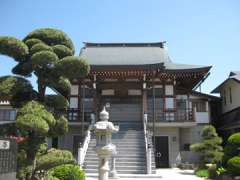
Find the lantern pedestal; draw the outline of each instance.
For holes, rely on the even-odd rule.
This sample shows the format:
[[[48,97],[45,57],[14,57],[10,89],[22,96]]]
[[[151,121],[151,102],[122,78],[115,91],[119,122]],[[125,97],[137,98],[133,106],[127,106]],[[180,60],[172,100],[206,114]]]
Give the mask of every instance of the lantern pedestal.
[[[114,126],[113,123],[108,121],[109,117],[109,113],[104,108],[102,112],[100,112],[100,121],[98,122],[94,125],[94,129],[96,136],[96,148],[95,150],[98,156],[99,160],[99,165],[98,169],[99,175],[99,180],[108,180],[110,170],[109,165],[109,158],[110,160],[111,156],[116,155],[116,147],[115,145],[111,143],[112,133],[118,132],[119,130],[119,128]]]

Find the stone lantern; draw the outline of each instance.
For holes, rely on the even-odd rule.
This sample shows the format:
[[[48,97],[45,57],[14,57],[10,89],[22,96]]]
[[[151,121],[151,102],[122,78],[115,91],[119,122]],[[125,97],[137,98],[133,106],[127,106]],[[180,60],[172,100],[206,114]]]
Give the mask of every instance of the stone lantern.
[[[96,149],[95,149],[99,159],[99,165],[98,169],[99,173],[99,180],[108,180],[109,172],[110,171],[109,164],[109,160],[111,157],[112,156],[116,154],[116,146],[111,143],[112,137],[112,133],[118,132],[119,130],[119,128],[114,126],[113,123],[108,121],[109,117],[109,113],[105,110],[105,106],[104,108],[100,113],[100,121],[96,122],[96,123],[93,128],[95,132],[96,136]]]

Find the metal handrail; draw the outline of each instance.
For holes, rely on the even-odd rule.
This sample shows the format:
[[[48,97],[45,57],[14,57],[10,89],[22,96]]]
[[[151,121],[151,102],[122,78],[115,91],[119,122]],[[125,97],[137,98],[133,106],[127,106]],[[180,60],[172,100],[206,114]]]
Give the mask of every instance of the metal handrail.
[[[89,126],[87,132],[86,130],[86,135],[84,141],[82,145],[78,150],[78,163],[82,168],[84,163],[85,158],[88,148],[89,142],[90,144],[91,136],[91,131],[93,127],[93,126],[95,123],[95,116],[92,112],[91,117],[91,124]]]
[[[147,121],[147,113],[144,113],[143,122],[144,133],[145,147],[146,158],[147,170],[147,174],[151,174],[152,173],[151,158],[151,148],[150,143],[148,138],[147,123],[148,119]]]

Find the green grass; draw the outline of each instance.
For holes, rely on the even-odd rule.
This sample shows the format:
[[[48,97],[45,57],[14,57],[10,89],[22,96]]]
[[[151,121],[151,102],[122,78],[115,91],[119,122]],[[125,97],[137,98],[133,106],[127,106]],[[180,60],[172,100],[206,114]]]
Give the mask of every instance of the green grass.
[[[199,169],[195,171],[196,176],[201,177],[208,177],[209,175],[208,170],[206,169]]]

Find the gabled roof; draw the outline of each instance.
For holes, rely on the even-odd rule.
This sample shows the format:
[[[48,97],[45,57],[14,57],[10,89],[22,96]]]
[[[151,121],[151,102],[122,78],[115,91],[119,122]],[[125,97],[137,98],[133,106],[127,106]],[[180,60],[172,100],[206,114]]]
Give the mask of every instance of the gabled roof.
[[[233,80],[237,82],[238,83],[240,83],[240,71],[231,71],[228,78],[224,81],[211,92],[212,93],[219,93],[220,92],[220,88],[226,83],[231,80]]]
[[[85,46],[81,49],[80,56],[87,59],[90,65],[98,65],[102,66],[107,65],[139,65],[156,64],[163,63],[166,70],[178,70],[199,69],[205,69],[209,70],[211,68],[210,66],[190,65],[183,64],[179,64],[172,62],[169,56],[167,51],[164,47],[165,42],[145,43],[96,43],[84,42]]]

